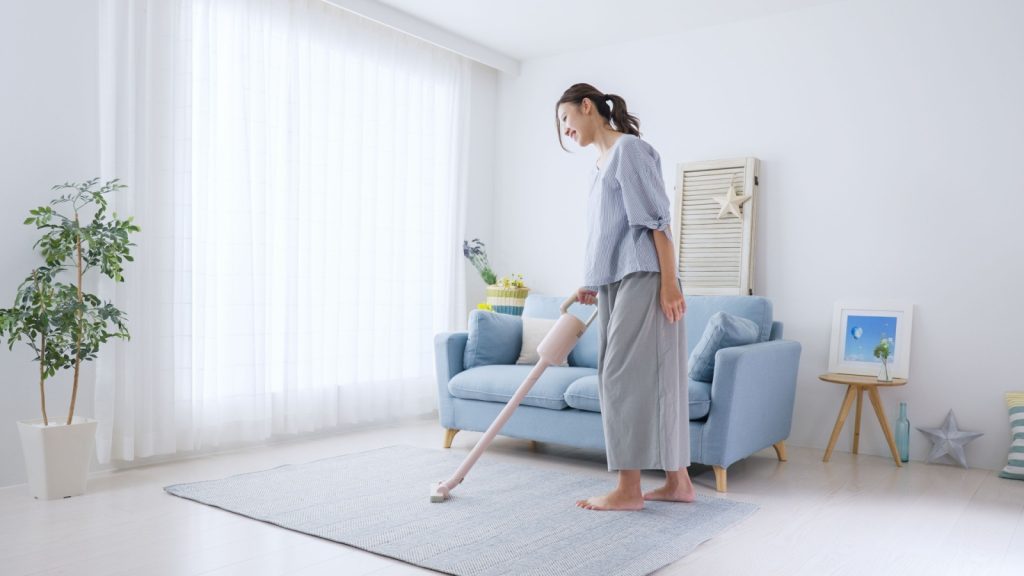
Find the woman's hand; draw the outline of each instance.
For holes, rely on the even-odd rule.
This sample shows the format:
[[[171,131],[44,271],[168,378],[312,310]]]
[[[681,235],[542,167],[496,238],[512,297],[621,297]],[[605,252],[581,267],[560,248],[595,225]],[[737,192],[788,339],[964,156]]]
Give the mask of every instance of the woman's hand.
[[[578,289],[576,294],[578,302],[582,304],[592,305],[596,303],[597,299],[597,292],[592,290],[582,287]]]
[[[666,317],[671,324],[683,318],[686,310],[686,305],[684,297],[677,285],[674,283],[662,287],[660,291],[660,301],[661,307]]]

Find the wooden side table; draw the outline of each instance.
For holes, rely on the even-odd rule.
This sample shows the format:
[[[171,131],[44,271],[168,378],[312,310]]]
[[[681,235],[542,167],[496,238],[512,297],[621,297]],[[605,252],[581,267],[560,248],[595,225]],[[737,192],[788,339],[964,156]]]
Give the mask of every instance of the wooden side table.
[[[878,392],[878,387],[892,387],[906,385],[907,379],[895,378],[890,382],[883,382],[872,376],[866,376],[829,373],[818,376],[820,380],[833,383],[847,385],[847,390],[835,425],[824,456],[823,461],[828,463],[840,432],[843,427],[849,412],[854,396],[856,396],[856,414],[852,454],[858,454],[862,405],[862,393],[867,390],[869,398],[877,416],[895,462],[898,467],[902,466],[892,431],[885,416]]]

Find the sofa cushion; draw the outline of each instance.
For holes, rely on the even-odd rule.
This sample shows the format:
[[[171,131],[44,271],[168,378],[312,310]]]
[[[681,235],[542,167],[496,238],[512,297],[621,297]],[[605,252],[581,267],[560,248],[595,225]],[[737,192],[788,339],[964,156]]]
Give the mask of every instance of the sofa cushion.
[[[689,358],[689,378],[707,383],[712,381],[715,362],[715,355],[719,349],[755,343],[759,341],[759,327],[751,320],[720,311],[712,315],[700,340],[694,348]]]
[[[523,316],[522,321],[523,330],[522,343],[520,354],[515,364],[520,365],[536,365],[540,360],[538,348],[548,333],[554,326],[558,320]],[[567,360],[558,366],[568,366]]]
[[[745,318],[756,323],[759,328],[758,342],[767,341],[770,337],[773,321],[773,311],[771,301],[763,297],[730,295],[718,296],[696,295],[686,295],[687,308],[685,316],[688,349],[686,354],[690,355],[702,336],[708,321],[713,314],[720,311]]]
[[[468,338],[464,354],[464,367],[468,369],[481,366],[499,364],[514,364],[519,355],[522,342],[522,319],[518,316],[503,314],[482,310],[474,310],[470,313],[468,325]]]
[[[569,365],[596,369],[599,343],[599,327],[596,319],[585,332],[569,355],[568,360]],[[565,297],[530,294],[526,299],[523,316],[540,318],[557,319],[560,314],[560,307]],[[570,307],[570,312],[585,322],[595,310],[595,306],[576,303]]]
[[[461,372],[452,378],[448,384],[449,392],[457,398],[507,403],[535,366],[525,365],[490,365],[477,367]],[[582,377],[594,374],[594,369],[578,367],[548,367],[541,375],[520,404],[558,410],[566,408],[565,393],[570,384]]]
[[[576,409],[594,412],[600,412],[600,407],[598,389],[598,378],[596,374],[578,379],[569,386],[565,393],[565,401],[568,406]],[[710,395],[711,387],[710,383],[688,380],[689,420],[698,420],[706,417],[710,410]]]

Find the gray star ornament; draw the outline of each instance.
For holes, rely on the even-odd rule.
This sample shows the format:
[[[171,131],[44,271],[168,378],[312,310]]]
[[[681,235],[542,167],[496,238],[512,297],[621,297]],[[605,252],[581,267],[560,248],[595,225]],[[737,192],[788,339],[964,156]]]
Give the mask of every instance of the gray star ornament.
[[[933,444],[927,459],[927,463],[934,463],[947,454],[957,461],[964,469],[968,468],[963,446],[984,434],[977,432],[962,431],[958,429],[958,425],[953,410],[950,410],[941,428],[927,428],[917,427],[917,430],[927,435]]]

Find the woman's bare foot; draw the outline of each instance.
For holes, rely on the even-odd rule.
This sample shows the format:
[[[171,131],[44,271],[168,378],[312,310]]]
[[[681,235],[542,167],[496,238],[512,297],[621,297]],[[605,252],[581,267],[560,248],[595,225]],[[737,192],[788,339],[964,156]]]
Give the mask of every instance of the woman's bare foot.
[[[689,503],[693,502],[696,498],[695,490],[692,484],[687,483],[686,486],[680,484],[675,487],[670,487],[669,484],[655,490],[650,491],[643,494],[643,500],[660,501],[683,502]]]
[[[639,492],[627,493],[617,489],[607,495],[580,500],[576,502],[576,506],[590,510],[616,510],[629,511],[642,510],[644,507],[644,498]]]
[[[695,501],[696,497],[696,493],[686,468],[675,470],[666,470],[666,480],[664,485],[660,488],[643,494],[644,500],[651,500],[689,503]]]

